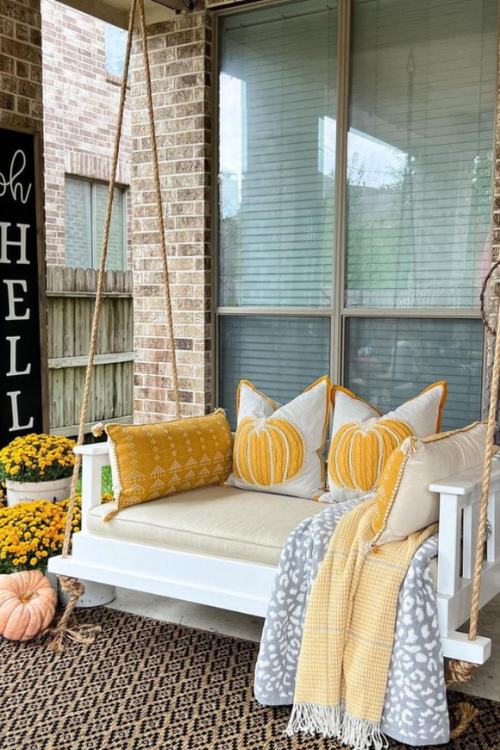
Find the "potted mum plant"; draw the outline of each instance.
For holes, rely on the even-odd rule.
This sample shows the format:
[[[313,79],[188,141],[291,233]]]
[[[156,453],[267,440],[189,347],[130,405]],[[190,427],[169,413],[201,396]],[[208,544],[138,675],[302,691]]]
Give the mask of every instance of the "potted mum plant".
[[[63,546],[69,499],[65,499],[54,502],[39,500],[18,503],[14,506],[0,507],[0,580],[16,573],[37,570],[46,576],[54,590],[58,591],[57,577],[47,570],[48,558],[61,554]],[[114,598],[114,588],[110,586],[107,600],[103,599],[102,587],[97,596],[93,595],[92,582],[85,582],[86,593],[76,606],[90,606],[107,603]],[[81,525],[81,496],[76,495],[71,528],[72,533],[79,532]],[[103,492],[101,499],[103,503],[113,500],[111,493]],[[65,594],[59,592],[62,602],[66,603]]]
[[[43,500],[22,503],[0,509],[0,575],[35,569],[45,573],[49,557],[60,554],[62,550],[68,505],[69,501],[66,499],[58,502],[50,503]],[[81,522],[81,499],[77,496],[72,522],[72,531],[79,531]]]
[[[15,439],[0,451],[0,480],[4,482],[6,489],[7,505],[11,506],[23,501],[44,499],[53,501],[67,498],[70,491],[71,477],[75,459],[73,451],[75,442],[67,437],[43,434],[31,434]]]

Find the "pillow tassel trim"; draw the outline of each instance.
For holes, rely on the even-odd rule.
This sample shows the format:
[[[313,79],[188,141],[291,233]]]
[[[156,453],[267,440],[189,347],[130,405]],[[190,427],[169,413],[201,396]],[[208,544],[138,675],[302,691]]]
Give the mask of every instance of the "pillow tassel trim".
[[[418,438],[413,436],[408,438],[405,442],[394,451],[391,457],[394,461],[399,460],[400,462],[395,480],[392,485],[391,495],[387,501],[384,488],[380,484],[376,494],[378,510],[376,517],[374,518],[372,527],[375,535],[371,543],[374,547],[382,535],[384,531],[397,494],[406,465],[411,455],[414,453],[420,442]],[[387,471],[391,460],[390,458],[384,470]]]
[[[108,442],[111,470],[112,468],[113,494],[114,499],[117,503],[117,508],[108,512],[103,518],[101,522],[106,523],[113,519],[119,512],[119,501],[122,488],[122,484],[115,444],[108,434]]]

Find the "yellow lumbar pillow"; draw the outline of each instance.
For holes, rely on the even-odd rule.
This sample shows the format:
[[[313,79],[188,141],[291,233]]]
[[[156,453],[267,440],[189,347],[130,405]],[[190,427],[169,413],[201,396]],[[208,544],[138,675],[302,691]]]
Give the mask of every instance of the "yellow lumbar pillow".
[[[333,386],[333,396],[334,406],[332,434],[328,459],[328,478],[329,492],[319,497],[322,502],[341,502],[371,491],[375,490],[386,462],[393,450],[411,435],[422,437],[436,433],[440,428],[442,415],[447,393],[446,382],[440,381],[429,386],[417,396],[384,416],[373,406],[342,386]]]
[[[246,489],[258,489],[275,493],[314,499],[323,492],[325,481],[324,449],[331,408],[331,381],[325,376],[316,381],[297,397],[282,407],[257,390],[248,380],[240,381],[237,396],[238,420],[233,453],[233,472],[227,481],[234,486]]]
[[[399,541],[437,521],[439,517],[439,495],[429,489],[431,484],[476,466],[479,470],[483,460],[486,438],[486,427],[484,423],[476,422],[462,429],[435,435],[420,440],[415,437],[407,438],[390,456],[383,471],[376,494],[377,516],[373,522],[374,542],[379,545],[394,541]]]
[[[124,508],[193,488],[223,483],[230,473],[232,456],[232,434],[224,411],[219,409],[210,415],[152,424],[136,425],[110,424],[106,426],[110,451],[114,496],[119,506],[103,519],[108,520]]]

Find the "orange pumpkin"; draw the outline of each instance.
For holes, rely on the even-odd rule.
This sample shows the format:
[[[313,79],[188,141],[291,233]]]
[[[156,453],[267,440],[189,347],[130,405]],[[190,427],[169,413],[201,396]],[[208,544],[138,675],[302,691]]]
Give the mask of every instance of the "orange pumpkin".
[[[0,577],[0,635],[9,640],[25,641],[33,638],[46,629],[54,617],[57,600],[57,596],[48,579],[40,571],[34,570],[32,571],[23,571]]]

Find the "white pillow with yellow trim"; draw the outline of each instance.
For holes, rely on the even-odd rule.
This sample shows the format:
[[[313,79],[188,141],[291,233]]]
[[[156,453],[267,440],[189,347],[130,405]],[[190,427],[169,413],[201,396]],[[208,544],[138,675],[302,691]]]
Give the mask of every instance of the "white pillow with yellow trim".
[[[228,480],[229,484],[241,488],[314,499],[325,490],[325,467],[324,452],[331,407],[331,380],[325,376],[316,381],[300,395],[285,405],[281,406],[256,389],[248,380],[240,381],[237,394],[238,419],[233,452],[233,471]]]
[[[429,386],[417,396],[384,416],[373,406],[342,386],[333,386],[334,411],[331,442],[328,457],[328,482],[329,492],[318,498],[323,502],[341,502],[375,490],[386,462],[392,451],[410,436],[424,437],[439,432],[447,391],[446,381],[439,381]]]
[[[429,490],[431,484],[468,469],[477,466],[479,470],[483,460],[486,442],[486,425],[478,421],[462,429],[430,436],[421,440],[415,437],[408,438],[390,456],[385,467],[375,496],[377,500],[377,514],[372,524],[374,535],[373,543],[380,545],[405,539],[410,535],[438,521],[439,515],[439,495]]]

